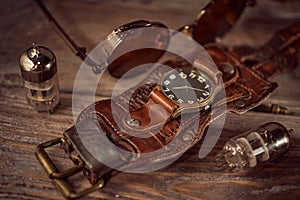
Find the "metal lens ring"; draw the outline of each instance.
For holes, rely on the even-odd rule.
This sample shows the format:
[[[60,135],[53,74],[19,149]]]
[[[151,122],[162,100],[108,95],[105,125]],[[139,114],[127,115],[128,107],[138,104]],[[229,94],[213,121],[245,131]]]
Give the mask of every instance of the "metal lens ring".
[[[168,45],[169,41],[169,32],[167,28],[164,24],[157,22],[152,22],[144,20],[139,20],[124,25],[116,29],[108,36],[108,40],[112,40],[112,43],[115,43],[114,48],[112,52],[108,61],[109,63],[108,69],[109,73],[115,77],[119,78],[127,72],[136,66],[143,64],[150,63],[155,63],[164,53]],[[146,28],[149,27],[154,27],[161,28],[146,36],[145,38],[143,34],[139,33],[139,28]],[[148,44],[146,45],[154,47],[152,48],[148,48],[136,49],[132,51],[128,51],[127,47],[136,44],[138,45],[139,43]],[[136,73],[130,76],[134,76],[141,73],[141,71],[136,71]],[[118,57],[115,55],[121,55]]]
[[[206,5],[200,12],[194,25],[193,26],[193,30],[192,35],[195,40],[201,44],[205,44],[213,41],[218,37],[223,36],[235,23],[238,19],[244,9],[246,5],[246,0],[213,0]]]

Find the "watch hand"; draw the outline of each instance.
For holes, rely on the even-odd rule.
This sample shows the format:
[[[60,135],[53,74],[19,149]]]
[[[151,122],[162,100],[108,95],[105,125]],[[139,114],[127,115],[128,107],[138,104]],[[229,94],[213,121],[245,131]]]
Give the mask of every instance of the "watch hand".
[[[191,89],[199,91],[206,92],[205,90],[192,87],[186,86],[190,89]]]
[[[205,90],[196,88],[188,86],[183,86],[179,87],[173,87],[173,89],[190,89],[199,91],[204,92],[208,92]]]
[[[174,89],[187,89],[189,87],[185,85],[186,86],[174,87],[172,88]]]

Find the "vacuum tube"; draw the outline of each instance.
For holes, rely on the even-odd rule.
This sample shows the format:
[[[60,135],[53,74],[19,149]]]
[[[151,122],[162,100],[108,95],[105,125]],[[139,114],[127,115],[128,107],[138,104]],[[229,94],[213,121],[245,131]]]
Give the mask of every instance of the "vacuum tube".
[[[28,103],[34,107],[39,111],[46,111],[53,112],[54,107],[58,104],[59,100],[59,89],[57,73],[56,58],[52,51],[46,47],[40,46],[34,43],[33,46],[24,52],[23,53],[20,58],[20,63],[21,73],[24,80],[24,85],[26,92],[26,96]]]
[[[275,122],[270,122],[259,127],[255,129],[234,137],[227,141],[223,148],[223,151],[218,155],[218,159],[223,161],[222,168],[226,168],[232,170],[236,172],[243,172],[248,171],[257,166],[263,163],[271,161],[279,157],[289,149],[290,143],[290,133],[292,130],[288,131],[282,124]]]

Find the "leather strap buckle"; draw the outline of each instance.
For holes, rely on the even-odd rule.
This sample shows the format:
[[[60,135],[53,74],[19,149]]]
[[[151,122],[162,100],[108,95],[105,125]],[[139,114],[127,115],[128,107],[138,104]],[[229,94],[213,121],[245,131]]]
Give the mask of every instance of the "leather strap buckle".
[[[104,185],[104,181],[105,180],[101,179],[90,187],[81,191],[75,191],[72,187],[67,181],[66,179],[71,176],[82,171],[83,171],[83,164],[82,160],[78,157],[74,155],[71,155],[71,159],[75,160],[75,166],[66,170],[62,171],[59,171],[53,162],[50,158],[45,150],[47,148],[58,144],[62,144],[66,142],[65,141],[64,138],[58,138],[51,140],[38,145],[35,151],[35,154],[39,162],[42,166],[46,172],[48,176],[53,182],[58,191],[66,198],[69,199],[73,199],[81,197],[102,188]]]

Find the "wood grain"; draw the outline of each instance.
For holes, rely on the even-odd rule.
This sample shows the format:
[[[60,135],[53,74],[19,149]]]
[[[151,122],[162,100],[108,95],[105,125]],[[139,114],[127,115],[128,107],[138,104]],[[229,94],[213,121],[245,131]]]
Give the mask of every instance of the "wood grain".
[[[61,195],[57,192],[34,156],[34,149],[40,143],[61,136],[64,131],[73,125],[72,106],[72,91],[74,79],[81,62],[69,49],[48,23],[33,1],[29,0],[19,1],[8,1],[0,1],[2,11],[0,15],[0,30],[2,38],[0,45],[0,150],[0,199],[64,199]],[[89,196],[82,199],[190,199],[203,199],[207,200],[224,199],[240,199],[244,200],[257,199],[300,199],[300,117],[296,115],[277,115],[255,112],[249,112],[243,115],[228,114],[222,134],[217,144],[207,157],[199,159],[198,154],[202,141],[201,141],[170,166],[155,172],[139,174],[120,173],[110,179],[103,190],[95,192]],[[101,41],[113,29],[127,22],[139,19],[146,19],[163,22],[173,29],[192,21],[206,1],[185,0],[167,1],[138,0],[128,1],[115,0],[111,1],[85,0],[51,1],[45,0],[46,4],[66,30],[80,45],[85,46],[90,50]],[[269,121],[277,121],[294,130],[291,147],[287,154],[277,160],[247,174],[228,173],[217,170],[215,156],[219,152],[226,141],[231,137]],[[61,90],[61,101],[54,114],[38,113],[28,105],[23,94],[22,80],[19,73],[18,58],[22,51],[29,47],[33,41],[46,46],[53,50],[57,57],[59,65],[59,78]],[[299,11],[300,7],[299,3],[283,4],[265,0],[260,2],[257,7],[247,9],[238,23],[221,41],[227,45],[235,45],[244,44],[256,46],[261,45],[277,30],[295,20],[300,20]],[[293,110],[300,111],[300,66],[294,70],[273,80],[279,83],[279,87],[267,102],[280,104],[288,107]],[[105,73],[105,80],[99,85],[97,100],[110,93],[115,79]],[[71,164],[59,147],[50,149],[50,156],[61,168]],[[81,177],[74,177],[80,189],[90,184]]]

